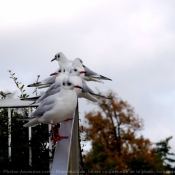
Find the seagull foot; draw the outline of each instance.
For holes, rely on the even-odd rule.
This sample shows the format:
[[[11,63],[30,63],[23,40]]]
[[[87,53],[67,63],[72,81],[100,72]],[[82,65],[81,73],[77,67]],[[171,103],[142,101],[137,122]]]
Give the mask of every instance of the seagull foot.
[[[72,120],[75,118],[70,118],[72,117],[68,118],[62,121],[67,121]]]
[[[62,139],[67,139],[69,137],[67,136],[60,136],[60,134],[58,126],[57,127],[57,133],[55,133],[57,137],[54,136],[52,141],[54,142],[52,143],[56,143],[56,142],[61,140]]]
[[[53,138],[52,142],[53,140],[53,143],[57,143],[56,142],[61,140],[62,139],[67,139],[69,137],[67,136],[60,136],[60,134],[57,138]]]

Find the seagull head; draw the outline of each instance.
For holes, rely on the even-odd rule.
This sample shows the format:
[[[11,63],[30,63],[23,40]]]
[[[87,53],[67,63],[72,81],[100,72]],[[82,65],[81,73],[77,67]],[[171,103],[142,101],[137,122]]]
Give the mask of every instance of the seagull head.
[[[69,74],[70,72],[70,75],[76,76],[80,76],[80,75],[85,73],[85,71],[81,71],[80,68],[76,67],[73,67],[71,68]]]
[[[75,66],[77,63],[77,65],[81,64],[79,65],[83,65],[83,61],[79,58],[75,58],[73,62],[74,62]]]
[[[63,74],[67,71],[65,69],[60,67],[57,72],[55,72],[51,74],[50,75],[50,76],[57,75],[57,76],[61,74]]]
[[[76,88],[82,89],[82,87],[78,85],[76,85],[68,78],[64,78],[64,80],[62,82],[62,88],[69,90],[74,90],[72,89]]]
[[[53,59],[52,58],[51,62],[55,60],[60,61],[61,59],[65,60],[63,59],[67,59],[63,53],[62,52],[58,52],[60,53],[57,53]]]

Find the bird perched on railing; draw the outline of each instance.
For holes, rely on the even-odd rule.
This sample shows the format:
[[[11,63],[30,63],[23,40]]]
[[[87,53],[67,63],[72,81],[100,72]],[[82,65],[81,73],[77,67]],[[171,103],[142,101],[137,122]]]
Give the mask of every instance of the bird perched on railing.
[[[57,74],[53,74],[53,75],[43,80],[42,80],[39,82],[31,84],[30,84],[26,87],[36,87],[40,89],[43,88],[48,87],[54,83],[57,82],[61,82],[64,77],[67,77],[68,73],[64,68],[60,67],[57,72]]]
[[[71,119],[70,117],[72,116],[75,110],[77,103],[77,96],[74,90],[72,89],[77,88],[82,89],[82,87],[74,84],[71,79],[67,78],[66,78],[62,81],[61,86],[61,88],[60,92],[57,93],[46,98],[42,101],[38,107],[27,119],[22,119],[24,120],[28,120],[30,121],[22,126],[27,127],[32,127],[40,123],[45,124],[56,124],[62,122],[67,119]],[[53,139],[54,142],[61,139],[61,138],[65,138],[58,134],[58,137]]]
[[[51,74],[52,75],[56,75],[55,81],[56,82],[52,84],[43,95],[36,97],[24,98],[20,100],[37,100],[33,103],[39,103],[43,100],[49,96],[54,94],[60,91],[60,89],[61,83],[63,78],[68,77],[72,80],[72,82],[82,87],[82,90],[75,88],[74,89],[77,94],[78,98],[84,98],[93,102],[98,102],[98,100],[96,97],[108,98],[101,95],[96,94],[95,92],[88,87],[84,79],[80,77],[83,73],[84,75],[84,71],[81,71],[80,68],[76,67],[72,67],[69,72],[69,74],[63,69],[59,69],[59,71]],[[42,86],[44,86],[44,84],[39,84]]]
[[[112,81],[111,79],[101,75],[93,71],[84,65],[83,66],[83,61],[79,58],[74,59],[73,61],[66,58],[64,54],[61,52],[60,52],[55,55],[55,56],[51,61],[51,62],[55,60],[57,60],[59,64],[59,67],[62,67],[68,70],[70,70],[72,66],[73,67],[78,67],[83,71],[85,71],[85,73],[83,77],[86,81],[95,81],[103,83],[102,79],[103,80],[108,80]]]

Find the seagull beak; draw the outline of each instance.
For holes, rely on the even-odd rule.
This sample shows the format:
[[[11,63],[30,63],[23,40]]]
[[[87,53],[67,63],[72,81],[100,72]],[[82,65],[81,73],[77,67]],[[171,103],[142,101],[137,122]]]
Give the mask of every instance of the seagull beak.
[[[73,87],[83,89],[81,86],[76,85],[76,86]]]
[[[51,62],[57,59],[56,58],[56,57],[52,59]]]
[[[80,74],[87,73],[85,71],[81,71]]]
[[[86,67],[84,65],[81,66]]]
[[[50,76],[57,75],[59,73],[55,72],[51,74],[50,75]]]

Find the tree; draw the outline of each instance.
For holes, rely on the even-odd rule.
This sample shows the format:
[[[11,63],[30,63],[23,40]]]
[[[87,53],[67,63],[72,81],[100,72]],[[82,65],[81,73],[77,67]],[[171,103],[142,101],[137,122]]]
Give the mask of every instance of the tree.
[[[143,121],[135,113],[133,108],[126,102],[117,97],[115,93],[111,91],[106,95],[111,98],[111,100],[107,100],[103,98],[99,100],[99,110],[97,111],[90,112],[85,115],[86,123],[83,127],[87,138],[92,141],[92,149],[86,154],[84,159],[85,165],[86,170],[99,170],[104,171],[115,170],[120,171],[127,170],[140,171],[145,170],[155,171],[163,168],[163,161],[152,146],[152,144],[149,139],[145,139],[141,134],[139,137],[139,132],[143,127]],[[116,172],[113,174],[117,174]]]
[[[169,142],[172,138],[172,136],[171,136],[167,138],[166,139],[156,143],[156,148],[155,148],[157,153],[161,158],[164,164],[164,170],[167,170],[172,171],[172,169],[175,173],[175,167],[171,166],[173,165],[171,164],[175,162],[175,158],[173,158],[175,155],[174,153],[170,153],[171,146],[170,148],[169,143]],[[169,157],[171,156],[172,158]]]

